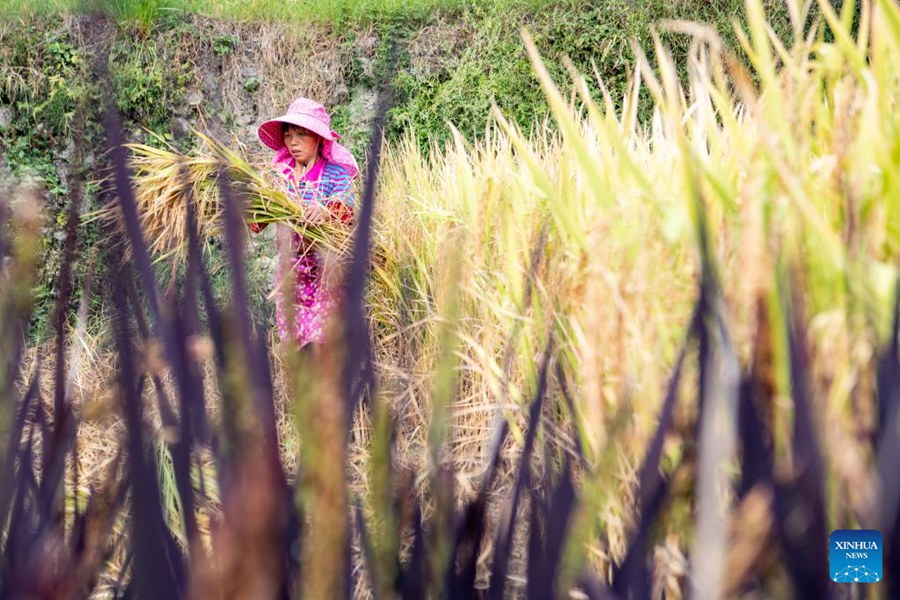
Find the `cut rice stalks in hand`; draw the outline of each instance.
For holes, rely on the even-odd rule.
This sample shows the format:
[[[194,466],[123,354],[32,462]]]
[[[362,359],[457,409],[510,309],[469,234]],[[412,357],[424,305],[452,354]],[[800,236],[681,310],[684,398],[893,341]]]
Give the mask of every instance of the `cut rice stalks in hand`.
[[[237,195],[246,202],[245,214],[247,223],[265,224],[278,223],[289,226],[314,247],[323,248],[344,256],[350,247],[351,228],[336,220],[313,224],[306,220],[301,206],[287,186],[287,181],[279,172],[259,170],[235,151],[208,135],[192,130],[202,143],[185,155],[160,136],[152,134],[162,147],[136,143],[126,145],[131,152],[130,164],[134,173],[133,183],[143,231],[150,249],[159,261],[171,258],[176,265],[185,259],[187,245],[185,225],[187,216],[186,197],[196,203],[200,233],[206,236],[217,236],[220,232],[224,205],[220,190],[220,177],[225,173]],[[85,222],[99,219],[121,225],[118,202],[117,198],[100,209],[85,216]]]

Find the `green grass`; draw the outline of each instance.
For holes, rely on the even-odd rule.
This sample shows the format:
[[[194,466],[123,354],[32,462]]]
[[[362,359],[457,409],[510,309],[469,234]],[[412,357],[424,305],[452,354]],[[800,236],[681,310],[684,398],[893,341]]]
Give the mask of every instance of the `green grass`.
[[[458,11],[476,7],[499,11],[532,9],[552,4],[546,0],[289,0],[224,0],[212,3],[195,0],[9,0],[0,10],[0,15],[9,16],[78,12],[87,9],[101,10],[121,21],[138,23],[148,29],[167,15],[176,12],[194,13],[238,21],[284,22],[301,24],[310,22],[335,24],[342,23],[366,23],[385,18],[424,18],[435,11]]]
[[[656,28],[678,66],[677,74],[682,82],[687,81],[687,55],[690,43],[688,36],[667,31],[659,25],[666,19],[696,21],[707,24],[721,35],[726,44],[740,52],[731,20],[744,20],[744,0],[724,0],[716,3],[696,2],[673,3],[660,0],[643,0],[639,2],[616,0],[588,3],[573,0],[530,10],[512,11],[468,10],[459,17],[459,28],[467,37],[453,49],[459,53],[446,66],[423,75],[407,69],[401,71],[395,82],[400,101],[393,111],[390,133],[397,138],[412,130],[420,144],[449,141],[451,133],[446,124],[452,123],[469,139],[482,133],[493,103],[517,124],[530,124],[543,121],[548,113],[544,96],[528,62],[519,32],[524,26],[531,32],[540,53],[547,58],[549,72],[557,81],[568,78],[562,57],[570,58],[578,70],[588,76],[594,98],[599,99],[601,94],[593,76],[594,66],[617,104],[622,101],[635,60],[632,43],[637,42],[654,62],[652,31]],[[789,46],[792,42],[789,20],[784,7],[773,7],[770,18],[772,28]],[[652,108],[649,93],[640,97],[639,114],[642,122],[649,122]]]

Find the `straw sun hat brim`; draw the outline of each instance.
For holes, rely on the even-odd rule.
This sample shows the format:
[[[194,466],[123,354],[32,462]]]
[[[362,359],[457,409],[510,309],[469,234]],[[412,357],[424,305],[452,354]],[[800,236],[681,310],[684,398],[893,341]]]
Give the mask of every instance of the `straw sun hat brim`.
[[[258,136],[262,143],[274,150],[278,151],[285,147],[283,131],[283,124],[287,123],[302,127],[320,136],[323,140],[322,154],[328,160],[346,167],[354,178],[358,175],[358,166],[350,151],[335,140],[341,137],[331,130],[328,125],[312,116],[303,114],[288,114],[283,116],[268,120],[261,124],[258,129]]]

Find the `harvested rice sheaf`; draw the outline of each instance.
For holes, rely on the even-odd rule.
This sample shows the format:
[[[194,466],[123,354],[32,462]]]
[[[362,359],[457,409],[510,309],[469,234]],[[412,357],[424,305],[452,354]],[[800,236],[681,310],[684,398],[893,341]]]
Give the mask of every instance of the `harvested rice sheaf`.
[[[184,260],[187,247],[186,225],[188,200],[196,203],[200,235],[215,236],[219,234],[224,204],[220,189],[223,177],[227,177],[238,198],[242,198],[246,203],[245,211],[247,223],[266,224],[279,223],[291,227],[313,246],[324,247],[343,256],[348,250],[351,229],[337,220],[314,224],[305,219],[302,207],[288,189],[286,180],[279,173],[255,167],[239,153],[207,135],[193,131],[201,143],[187,154],[182,153],[160,136],[153,135],[159,146],[135,143],[126,145],[131,152],[130,164],[134,173],[133,184],[143,232],[150,250],[158,260],[170,259],[177,263]],[[87,216],[87,220],[99,219],[120,225],[118,199],[114,200],[101,209]]]

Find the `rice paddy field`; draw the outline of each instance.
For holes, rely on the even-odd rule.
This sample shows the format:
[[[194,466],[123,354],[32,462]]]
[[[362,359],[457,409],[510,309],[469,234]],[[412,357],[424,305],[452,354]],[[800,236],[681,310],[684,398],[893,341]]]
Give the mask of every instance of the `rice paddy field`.
[[[360,207],[351,236],[327,247],[339,258],[348,296],[324,346],[307,351],[278,343],[271,321],[251,311],[254,285],[245,221],[291,221],[290,200],[259,178],[266,165],[244,149],[210,137],[187,151],[165,137],[127,146],[116,110],[106,109],[105,210],[83,213],[77,191],[69,200],[61,273],[47,342],[25,343],[42,226],[40,184],[6,177],[1,197],[0,270],[0,442],[0,597],[617,598],[892,598],[900,595],[900,342],[900,75],[900,6],[893,0],[786,2],[790,35],[778,35],[761,0],[748,0],[732,46],[705,24],[671,19],[656,26],[691,40],[679,64],[654,29],[650,48],[635,47],[623,95],[566,59],[549,69],[527,27],[519,35],[549,110],[547,120],[522,125],[497,106],[474,138],[448,123],[447,143],[424,143],[415,132],[387,141],[383,136],[391,93],[379,94],[359,188]],[[829,568],[829,534],[836,529],[878,530],[882,535],[883,565],[868,581],[845,581]],[[103,254],[117,268],[73,278],[79,230],[103,222]],[[305,233],[324,246],[340,235],[323,228]],[[228,294],[213,294],[215,273],[226,273]],[[91,297],[103,298],[103,316],[89,320]],[[215,238],[224,250],[214,255],[205,240]]]

